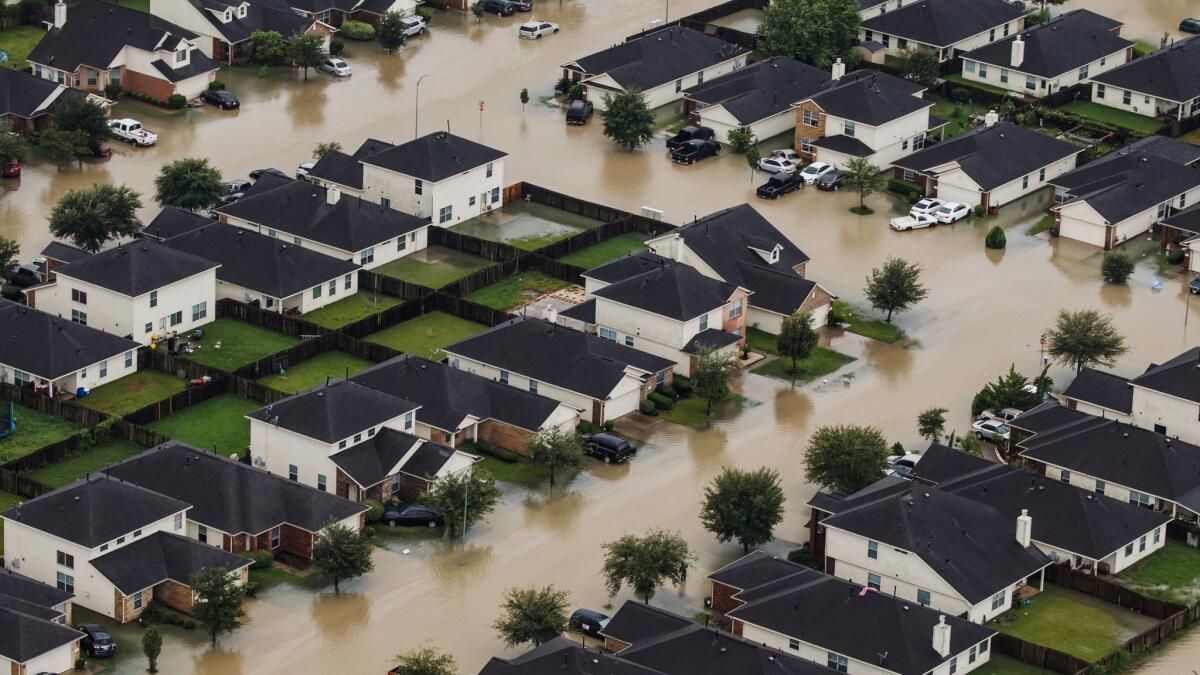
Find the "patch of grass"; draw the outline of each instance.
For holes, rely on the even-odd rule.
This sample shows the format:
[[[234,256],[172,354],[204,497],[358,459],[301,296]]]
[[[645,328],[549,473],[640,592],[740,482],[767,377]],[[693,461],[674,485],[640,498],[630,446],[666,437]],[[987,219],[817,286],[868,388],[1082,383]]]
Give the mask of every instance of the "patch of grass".
[[[248,447],[250,440],[250,424],[245,415],[263,406],[259,402],[229,394],[224,394],[150,424],[147,428],[169,437],[224,456],[242,452]]]
[[[0,491],[0,512],[5,511],[14,506],[18,503],[27,500],[19,496],[8,492]],[[0,555],[4,553],[3,540],[3,527],[0,527]]]
[[[988,623],[988,627],[1028,641],[1068,653],[1088,661],[1094,661],[1108,654],[1121,644],[1125,630],[1116,617],[1100,608],[1079,602],[1066,591],[1051,584],[1046,584],[1045,590],[1033,598],[1032,605],[1014,608]]]
[[[930,100],[934,101],[934,105],[930,112],[935,116],[948,122],[943,131],[945,138],[949,139],[962,133],[970,128],[969,117],[973,112],[986,112],[986,106],[978,104],[958,104],[947,98],[936,96],[929,96]]]
[[[1197,145],[1200,145],[1200,128],[1197,129],[1180,136],[1180,140]]]
[[[768,354],[777,354],[777,336],[757,328],[749,327],[747,331],[746,341],[751,349]]]
[[[984,664],[972,672],[976,675],[1039,675],[1051,672],[1024,663],[1014,658],[998,654],[993,650],[989,659],[988,663]]]
[[[337,329],[383,311],[402,304],[401,299],[386,295],[360,291],[356,294],[303,315],[303,319],[324,327],[332,329]]]
[[[1026,230],[1026,234],[1032,236],[1051,230],[1055,224],[1055,217],[1051,215],[1044,216]]]
[[[112,464],[116,463],[140,453],[146,448],[122,439],[114,439],[73,456],[27,473],[27,477],[54,488],[68,484],[82,478],[85,474],[98,471]]]
[[[899,328],[880,319],[868,318],[859,310],[843,301],[834,300],[832,309],[843,317],[845,330],[884,342],[895,342],[903,337],[903,332]]]
[[[530,235],[505,239],[504,243],[526,251],[535,251],[577,234],[577,232],[564,230],[562,231],[553,232],[537,235]]]
[[[250,581],[254,582],[256,594],[283,584],[297,585],[312,590],[319,589],[326,585],[327,581],[318,574],[314,573],[303,576],[278,566],[273,566],[263,569],[251,569],[249,573]]]
[[[87,396],[79,400],[80,405],[116,416],[123,416],[183,391],[187,385],[182,379],[155,370],[142,370],[91,390]]]
[[[233,319],[219,319],[202,327],[204,335],[197,350],[184,356],[194,362],[229,372],[256,361],[299,344],[301,340],[289,336]],[[219,349],[215,348],[216,343],[221,345]]]
[[[258,383],[276,390],[291,394],[310,388],[322,383],[328,378],[345,378],[347,370],[352,375],[372,365],[372,362],[341,352],[333,351],[324,353],[288,368],[284,375],[274,374],[259,379]]]
[[[53,443],[64,440],[83,429],[83,427],[63,419],[42,414],[36,411],[15,405],[13,409],[16,426],[10,435],[0,440],[0,464],[19,458]],[[9,410],[8,402],[0,402],[0,417],[7,418]]]
[[[964,78],[960,73],[946,75],[945,79],[955,85],[971,89],[976,89],[1003,96],[1008,96],[1011,92],[1000,87]]]
[[[562,262],[587,269],[592,269],[608,263],[635,252],[648,250],[644,243],[648,236],[639,232],[630,232],[612,238],[568,255],[560,259]]]
[[[1164,548],[1115,576],[1114,581],[1141,594],[1160,600],[1189,605],[1200,599],[1200,550],[1173,540],[1168,540]]]
[[[401,351],[436,360],[443,358],[442,347],[462,340],[484,330],[486,326],[441,312],[435,311],[367,336],[367,341],[385,345]]]
[[[1133,49],[1135,58],[1149,54],[1157,50],[1158,46],[1152,43],[1142,40],[1136,40]]]
[[[527,271],[481,289],[467,296],[467,300],[499,310],[506,311],[516,308],[542,295],[556,291],[569,286],[568,282],[548,276],[538,271]]]
[[[117,4],[146,13],[150,12],[149,6],[151,2],[148,0],[117,0]]]
[[[714,404],[711,416],[706,415],[707,401],[700,397],[694,395],[677,401],[671,410],[659,412],[659,416],[668,421],[700,430],[708,428],[712,422],[720,418],[735,414],[740,411],[745,404],[746,398],[734,393],[730,398],[719,404]]]
[[[1075,101],[1058,108],[1061,110],[1081,117],[1147,134],[1154,134],[1162,125],[1161,121],[1155,118],[1143,116],[1138,114],[1101,105],[1091,101]]]
[[[516,462],[507,462],[491,457],[484,456],[477,464],[477,470],[486,470],[494,476],[496,480],[523,484],[527,485],[539,483],[549,478],[549,470],[542,466],[533,464],[529,461],[523,460]]]
[[[14,69],[23,70],[29,65],[25,60],[29,54],[46,34],[45,30],[37,26],[21,25],[0,32],[0,50],[8,53],[8,59],[3,65]]]
[[[441,259],[430,261],[421,260],[412,255],[390,262],[373,270],[377,273],[429,288],[438,289],[495,264],[485,259],[455,251],[451,251]]]
[[[824,347],[816,347],[808,358],[797,361],[797,369],[792,372],[792,362],[790,358],[781,356],[756,367],[751,371],[757,374],[778,379],[790,381],[808,381],[835,371],[847,364],[853,362],[855,358]]]

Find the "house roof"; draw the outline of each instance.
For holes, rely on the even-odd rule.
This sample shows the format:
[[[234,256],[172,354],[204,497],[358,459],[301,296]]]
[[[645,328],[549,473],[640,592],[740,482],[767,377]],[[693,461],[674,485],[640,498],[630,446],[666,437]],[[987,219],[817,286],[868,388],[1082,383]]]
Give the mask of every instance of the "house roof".
[[[1044,23],[1033,26],[1016,35],[990,43],[964,54],[963,58],[995,65],[1051,79],[1071,72],[1134,45],[1134,41],[1119,37],[1116,32],[1123,23],[1083,8],[1067,12]],[[1019,36],[1025,43],[1023,61],[1018,65],[1012,64],[1012,45]]]
[[[1161,156],[1152,149],[1137,149],[1118,153],[1101,161],[1093,162],[1052,179],[1054,185],[1066,189],[1072,199],[1056,208],[1064,208],[1076,203],[1086,203],[1111,225],[1150,209],[1183,193],[1200,186],[1200,171],[1194,171],[1184,165]]]
[[[1200,96],[1200,43],[1193,38],[1175,43],[1155,52],[1133,60],[1126,64],[1095,76],[1093,81],[1177,102],[1185,102]]]
[[[364,489],[372,487],[397,473],[403,473],[427,480],[433,479],[457,452],[452,448],[421,439],[415,436],[385,427],[368,439],[329,457],[342,471]]]
[[[212,223],[164,241],[165,245],[220,263],[217,273],[218,280],[282,299],[309,289],[357,272],[358,268],[356,264],[240,227],[219,223]]]
[[[684,91],[687,99],[709,106],[721,105],[742,125],[749,125],[789,110],[791,106],[809,97],[832,78],[829,72],[787,57],[770,57]]]
[[[1056,401],[1047,401],[1024,413],[1009,422],[1011,427],[1034,434],[1047,432],[1073,426],[1093,424],[1097,417],[1061,405]]]
[[[214,223],[219,222],[206,216],[172,206],[166,206],[161,209],[150,222],[141,229],[141,235],[160,242]]]
[[[128,351],[136,350],[140,345],[134,341],[66,320],[0,297],[0,363],[45,378],[54,380]]]
[[[60,28],[51,27],[27,57],[28,61],[73,73],[81,64],[104,69],[109,67],[126,45],[151,53],[161,49],[172,51],[180,39],[195,40],[199,35],[152,14],[99,0],[82,0],[68,8],[66,23]],[[212,69],[211,61],[194,49],[192,55],[208,61]]]
[[[36,617],[8,608],[0,607],[0,656],[14,663],[14,671],[24,671],[16,665],[23,664],[50,651],[76,641],[83,637],[82,633],[50,620]]]
[[[943,166],[957,166],[985,191],[989,191],[1034,172],[1053,163],[1081,152],[1081,148],[1043,134],[1006,122],[998,122],[991,126],[982,126],[897,160],[894,165],[921,173],[929,173]]]
[[[60,590],[53,586],[40,582],[7,569],[0,569],[0,598],[11,598],[29,605],[50,609],[61,615],[52,608],[74,598],[74,594]]]
[[[286,0],[187,0],[211,25],[215,33],[230,43],[238,43],[249,39],[255,31],[275,31],[286,37],[311,30],[315,20],[300,15],[293,11]],[[226,7],[236,8],[244,1],[247,5],[247,15],[240,19],[234,11],[232,20],[226,24],[212,12],[223,12]]]
[[[57,610],[22,600],[8,595],[0,594],[0,608],[11,610],[23,614],[40,619],[54,621],[61,619],[65,617],[65,612]]]
[[[1194,235],[1200,232],[1200,204],[1195,204],[1175,213],[1161,221],[1162,224],[1171,227],[1176,228],[1190,234]]]
[[[1162,364],[1151,364],[1144,373],[1131,379],[1130,384],[1194,402],[1200,402],[1200,347],[1193,347]]]
[[[80,280],[131,297],[137,297],[217,267],[219,263],[168,247],[149,239],[140,239],[81,258],[64,266],[56,272],[60,276]]]
[[[180,67],[173,67],[161,59],[155,60],[151,64],[168,82],[179,82],[200,75],[205,74],[217,68],[217,64],[197,49],[191,52],[188,64]]]
[[[417,408],[417,404],[354,382],[332,382],[289,397],[250,413],[247,417],[326,443],[334,443],[383,424]]]
[[[437,182],[457,175],[507,156],[504,152],[447,132],[434,132],[405,143],[383,149],[360,159],[364,163],[430,182]]]
[[[704,349],[711,349],[715,350],[735,344],[742,340],[742,336],[716,328],[710,328],[695,334],[680,350],[685,353],[699,355]]]
[[[620,653],[620,658],[673,675],[726,675],[730,673],[741,675],[830,675],[835,672],[824,666],[713,628],[706,628],[693,624],[674,633],[637,643]]]
[[[595,317],[595,299],[593,298],[576,304],[559,312],[558,316],[577,320],[587,324],[594,324],[596,320]]]
[[[189,519],[227,533],[261,534],[285,522],[315,533],[330,521],[340,521],[366,511],[364,506],[230,459],[172,440],[108,468],[106,474],[190,504]]]
[[[828,114],[871,126],[878,126],[933,106],[933,102],[918,96],[926,87],[901,78],[872,70],[858,70],[829,82],[811,97],[812,101]]]
[[[619,657],[591,650],[561,636],[542,644],[512,659],[494,657],[485,664],[479,675],[666,675],[660,671],[633,663]]]
[[[646,603],[626,602],[616,611],[602,631],[603,635],[631,645],[647,640],[670,634],[695,625],[692,620]]]
[[[638,274],[610,284],[593,292],[593,296],[636,308],[680,322],[687,322],[701,315],[723,307],[737,290],[737,286],[703,275],[691,266],[662,258],[660,265],[652,266]]]
[[[421,406],[416,414],[419,422],[447,431],[456,431],[467,415],[482,420],[492,419],[533,432],[539,431],[560,405],[558,401],[416,356],[402,355],[374,366],[353,376],[351,381],[413,402]]]
[[[44,532],[87,548],[93,548],[187,509],[188,503],[100,474],[92,474],[80,480],[14,507],[1,514],[4,518]]]
[[[110,551],[90,561],[91,565],[114,585],[123,595],[130,595],[168,580],[190,587],[191,577],[205,569],[222,568],[231,572],[249,566],[252,560],[174,533],[157,531],[144,537]]]
[[[321,157],[308,172],[309,177],[328,181],[354,189],[362,190],[363,182],[363,169],[362,164],[357,158],[339,151],[331,150]]]
[[[50,112],[48,101],[60,88],[66,91],[64,86],[52,81],[10,68],[0,70],[0,115],[14,115],[26,118],[30,118]]]
[[[740,590],[747,590],[776,582],[800,574],[807,576],[815,570],[793,564],[786,560],[773,556],[761,550],[755,550],[715,571],[708,576],[708,580]]]
[[[1133,142],[1113,152],[1103,156],[1097,162],[1134,151],[1140,150],[1181,164],[1190,165],[1200,162],[1200,146],[1175,138],[1158,135],[1151,135]]]
[[[832,151],[856,157],[866,157],[871,155],[876,151],[858,138],[839,134],[827,136],[823,136],[813,141],[812,145]]]
[[[1132,410],[1132,398],[1133,390],[1127,378],[1088,367],[1084,367],[1080,370],[1071,384],[1063,393],[1064,398],[1079,400],[1122,413],[1129,414]]]
[[[235,203],[220,207],[217,211],[248,222],[321,243],[340,250],[354,253],[383,243],[427,226],[429,221],[350,195],[340,194],[335,203],[330,205],[329,190],[306,181],[290,181],[277,187],[249,194]]]
[[[58,241],[52,241],[41,251],[41,255],[46,258],[64,263],[69,263],[87,257],[90,253],[78,247]]]
[[[645,91],[737,57],[748,52],[747,49],[701,32],[675,25],[636,37],[625,42],[577,59],[572,64],[591,77],[606,74],[625,89],[637,89]]]
[[[672,361],[601,338],[595,335],[552,324],[540,319],[516,318],[444,348],[444,351],[557,386],[601,400],[606,400],[630,367],[649,375],[673,367]]]
[[[973,0],[969,2],[958,0],[924,0],[862,21],[862,27],[867,30],[904,38],[932,46],[945,47],[1020,18],[1024,11],[1006,0]]]

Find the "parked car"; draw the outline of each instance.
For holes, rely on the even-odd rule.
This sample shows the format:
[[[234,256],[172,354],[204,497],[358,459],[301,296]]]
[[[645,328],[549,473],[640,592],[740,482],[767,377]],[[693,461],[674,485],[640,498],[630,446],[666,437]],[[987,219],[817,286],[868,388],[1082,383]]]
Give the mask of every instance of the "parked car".
[[[756,196],[767,199],[775,199],[783,196],[803,187],[805,184],[802,178],[796,173],[780,172],[772,176],[762,185],[756,190]]]
[[[839,189],[844,177],[843,173],[835,169],[820,176],[815,182],[817,188],[824,191],[836,191]]]
[[[247,189],[253,184],[249,181],[244,179],[234,179],[223,182],[226,187],[226,194],[232,194],[244,192]]]
[[[1200,276],[1196,276],[1189,284],[1189,291],[1193,294],[1200,294]]]
[[[566,121],[567,125],[584,125],[593,114],[594,110],[593,102],[585,100],[578,99],[571,102],[566,113]]]
[[[245,196],[243,192],[234,192],[223,196],[218,200],[217,208],[231,204],[241,200]]]
[[[97,624],[80,624],[73,627],[84,634],[80,644],[81,650],[93,658],[103,656],[114,656],[117,649],[117,644],[113,638]]]
[[[1182,32],[1194,34],[1200,34],[1200,18],[1187,18],[1182,20],[1179,26],[1179,30]]]
[[[965,204],[954,202],[946,202],[931,215],[940,223],[953,223],[963,219],[970,215],[971,211]]]
[[[531,12],[533,9],[533,0],[509,0],[515,7],[517,11],[524,12]]]
[[[248,175],[252,179],[256,180],[267,174],[275,175],[275,176],[287,178],[287,174],[275,168],[263,168],[250,171]]]
[[[42,282],[44,277],[40,271],[35,267],[31,265],[14,265],[8,273],[8,283],[13,286],[20,288],[24,288],[38,284]]]
[[[403,34],[410,37],[419,35],[423,33],[427,30],[427,23],[425,19],[418,15],[412,15],[401,18],[401,24],[403,27]]]
[[[240,107],[240,101],[233,93],[226,90],[217,90],[209,89],[201,92],[201,99],[206,102],[217,106],[224,110],[236,109]]]
[[[812,184],[820,177],[829,172],[834,170],[833,166],[824,162],[814,162],[803,169],[801,176],[804,180],[806,184]]]
[[[924,198],[912,205],[910,209],[910,215],[931,215],[941,207],[944,203],[942,200],[934,198]]]
[[[325,60],[319,65],[319,69],[323,71],[331,74],[337,77],[345,77],[352,74],[352,70],[349,64],[341,58],[330,58]]]
[[[18,178],[21,176],[22,166],[20,161],[14,158],[3,165],[0,169],[0,176],[7,178]]]
[[[518,33],[520,38],[531,39],[539,39],[545,35],[559,33],[559,28],[558,24],[537,20],[533,20],[520,25]]]
[[[578,609],[570,616],[568,625],[570,629],[575,630],[587,636],[599,639],[603,639],[601,632],[607,625],[611,619],[607,615],[597,611],[586,609]]]
[[[443,526],[445,518],[444,513],[435,508],[421,505],[407,505],[409,506],[388,507],[381,516],[381,521],[391,527],[398,526],[426,526],[431,528]]]
[[[482,5],[484,12],[494,13],[498,16],[510,16],[517,11],[516,4],[509,0],[482,0]]]
[[[886,475],[894,476],[904,478],[911,478],[910,474],[922,457],[920,454],[913,453],[909,453],[904,455],[896,455],[887,457],[887,463],[889,468],[885,471]]]
[[[131,118],[109,120],[108,126],[112,135],[119,139],[138,146],[144,147],[154,145],[157,141],[157,135],[143,127],[139,121]]]
[[[600,433],[587,437],[584,442],[584,448],[586,453],[607,463],[622,463],[636,454],[636,449],[631,446],[628,441],[616,435],[604,433]]]
[[[972,425],[972,430],[975,434],[976,438],[980,440],[987,440],[993,442],[1007,441],[1010,435],[1010,427],[1000,420],[988,419],[981,419],[975,421]]]
[[[672,161],[682,164],[693,164],[707,157],[719,155],[720,145],[717,141],[713,140],[694,139],[678,147],[672,151]]]
[[[315,162],[306,162],[299,165],[296,172],[296,178],[300,180],[306,180],[309,173],[315,166]]]
[[[88,142],[88,147],[94,157],[109,157],[112,153],[112,149],[110,145],[96,140],[92,140]]]
[[[781,157],[770,156],[761,159],[758,164],[758,168],[771,174],[786,173],[790,174],[796,172],[798,165],[790,160]]]
[[[771,154],[772,157],[781,158],[790,161],[798,166],[802,164],[803,160],[799,153],[791,149],[786,148],[774,150]]]
[[[699,126],[686,126],[665,142],[668,151],[672,151],[676,148],[692,140],[707,140],[715,138],[715,133],[711,128]]]
[[[933,216],[921,214],[892,218],[889,222],[889,227],[896,231],[907,231],[935,226],[938,222]]]
[[[1012,421],[1023,413],[1023,411],[1010,407],[1002,409],[998,412],[991,409],[986,409],[981,413],[980,418],[998,420],[1006,423]],[[1032,392],[1036,393],[1036,386]]]

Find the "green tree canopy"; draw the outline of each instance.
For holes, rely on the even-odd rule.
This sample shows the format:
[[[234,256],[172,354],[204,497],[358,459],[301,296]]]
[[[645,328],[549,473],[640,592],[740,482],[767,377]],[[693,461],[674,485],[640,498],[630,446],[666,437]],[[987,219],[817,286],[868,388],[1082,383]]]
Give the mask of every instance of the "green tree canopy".
[[[883,476],[889,451],[887,442],[879,429],[869,426],[846,425],[820,426],[813,434],[808,445],[805,458],[806,476],[808,481],[828,487],[844,494],[850,494],[876,482]]]
[[[937,407],[928,409],[919,414],[917,420],[918,432],[920,436],[934,443],[938,442],[944,433],[945,423],[945,416],[948,411],[946,408]]]
[[[391,54],[396,53],[405,43],[407,39],[402,13],[391,11],[385,13],[380,21],[379,32],[379,39],[381,47]]]
[[[813,318],[811,312],[803,312],[798,310],[783,319],[780,333],[777,339],[777,346],[780,356],[790,357],[792,362],[791,372],[796,373],[798,369],[798,361],[808,358],[817,345],[818,335],[813,326]]]
[[[183,158],[164,166],[155,181],[156,192],[155,199],[163,206],[170,206],[195,212],[212,207],[218,203],[227,190],[222,181],[221,173],[204,158]]]
[[[288,52],[294,64],[303,69],[304,80],[307,81],[309,68],[318,66],[328,55],[322,37],[314,33],[295,33],[288,41]]]
[[[147,671],[151,673],[157,673],[157,661],[161,653],[162,647],[162,637],[161,632],[157,625],[152,624],[145,629],[142,638],[142,644],[143,652],[147,659],[148,665]]]
[[[254,60],[260,64],[269,65],[280,63],[283,59],[287,51],[287,44],[281,34],[276,31],[254,31],[249,38]]]
[[[0,162],[7,165],[15,161],[23,163],[27,161],[30,153],[30,146],[25,137],[12,132],[11,125],[7,124],[0,124]]]
[[[100,142],[110,137],[110,131],[108,125],[108,117],[105,109],[88,98],[81,96],[66,96],[61,98],[53,105],[54,113],[54,120],[57,127],[66,131],[79,131],[83,133],[89,142]]]
[[[712,406],[729,398],[731,391],[728,384],[729,375],[738,367],[733,354],[720,352],[712,348],[701,348],[698,353],[692,378],[695,393],[707,401],[706,416],[711,415]]]
[[[986,384],[975,396],[972,401],[971,412],[973,416],[977,416],[985,410],[990,409],[997,411],[1007,408],[1013,408],[1024,411],[1029,409],[1041,402],[1041,395],[1036,392],[1025,389],[1030,382],[1025,376],[1015,370],[1015,364],[1011,364],[1008,372],[997,377],[996,381]]]
[[[747,127],[738,128],[730,130],[727,134],[729,143],[734,152],[741,154],[746,153],[755,143],[756,139],[752,130]]]
[[[38,152],[56,164],[61,170],[65,164],[76,158],[82,166],[82,157],[90,152],[86,133],[80,130],[68,131],[61,129],[56,126],[50,126],[36,133],[34,137],[34,146]]]
[[[1054,326],[1046,331],[1048,345],[1047,350],[1052,359],[1060,363],[1074,367],[1078,373],[1083,367],[1102,366],[1113,366],[1117,359],[1128,351],[1124,338],[1114,327],[1112,317],[1091,309],[1075,311],[1059,310]]]
[[[509,647],[525,644],[536,646],[558,637],[567,629],[569,600],[569,593],[552,585],[542,587],[512,588],[507,591],[501,606],[502,614],[492,625]]]
[[[604,135],[609,138],[617,145],[626,150],[631,151],[650,141],[654,132],[654,118],[643,93],[636,88],[611,94],[604,94],[605,110],[601,111]]]
[[[10,269],[17,263],[20,250],[20,246],[16,241],[0,236],[0,278],[6,277]]]
[[[559,427],[550,427],[539,432],[527,441],[526,446],[532,463],[549,468],[551,488],[555,485],[556,474],[560,471],[575,471],[581,466],[583,458],[583,446],[578,436],[571,430],[565,430]]]
[[[211,641],[214,646],[220,633],[229,632],[239,627],[244,616],[242,605],[244,590],[239,584],[235,575],[221,568],[205,568],[191,578],[189,584],[196,595],[196,600],[193,606],[192,614],[195,619],[204,625],[210,634]]]
[[[900,74],[904,78],[925,86],[933,85],[940,75],[940,64],[935,52],[911,49],[905,51],[900,57]]]
[[[688,564],[695,560],[686,542],[679,533],[672,533],[662,530],[650,530],[645,536],[627,535],[603,545],[604,555],[603,572],[610,597],[615,596],[625,584],[647,603],[657,588],[665,581],[677,584],[683,581]]]
[[[341,152],[343,148],[342,144],[337,141],[326,141],[324,142],[319,142],[314,148],[312,155],[312,159],[318,161],[330,152]]]
[[[422,495],[421,502],[436,507],[444,512],[448,534],[454,536],[462,533],[465,503],[466,523],[467,527],[486,519],[499,500],[500,494],[492,475],[486,471],[479,470],[472,472],[462,472],[444,477],[438,480],[430,491]]]
[[[526,104],[529,102],[530,98],[527,88],[522,88],[519,94],[519,99],[521,103],[522,107],[522,113],[524,113]]]
[[[456,662],[453,656],[442,652],[430,645],[414,648],[400,654],[396,657],[396,664],[390,672],[394,675],[458,675],[458,670]]]
[[[886,320],[889,324],[894,312],[904,311],[924,299],[929,291],[920,283],[921,265],[898,258],[888,257],[881,268],[874,268],[867,278],[864,293],[874,308],[886,312]]]
[[[705,528],[717,536],[721,543],[736,539],[745,552],[773,540],[773,529],[782,519],[785,499],[778,472],[765,467],[752,471],[748,471],[725,467],[705,489],[705,496],[700,516]]]
[[[49,231],[57,238],[70,240],[73,244],[90,252],[96,252],[109,240],[136,235],[141,226],[136,213],[142,206],[140,195],[128,187],[102,183],[66,192],[52,208],[49,220]]]
[[[1131,257],[1123,251],[1108,251],[1104,256],[1101,269],[1103,278],[1107,283],[1118,284],[1125,284],[1134,270],[1134,263]]]
[[[859,204],[856,213],[865,214],[870,212],[865,205],[865,198],[871,195],[885,190],[887,183],[886,178],[879,167],[871,163],[867,157],[856,157],[847,161],[843,170],[844,181],[849,188],[857,192],[859,196]]]
[[[332,578],[336,594],[340,592],[340,581],[365,575],[374,569],[369,538],[363,533],[357,532],[342,524],[332,523],[327,525],[319,532],[313,547],[313,564],[322,575]]]
[[[857,63],[858,58],[852,48],[857,42],[861,19],[857,0],[773,0],[765,9],[757,32],[756,51],[764,56],[786,56],[807,62],[820,68],[829,68],[840,57],[847,65]]]

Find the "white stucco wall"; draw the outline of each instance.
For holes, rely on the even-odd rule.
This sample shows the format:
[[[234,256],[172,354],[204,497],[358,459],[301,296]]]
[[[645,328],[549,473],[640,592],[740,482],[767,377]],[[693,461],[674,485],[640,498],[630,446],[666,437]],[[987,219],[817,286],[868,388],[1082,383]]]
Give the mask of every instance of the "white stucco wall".
[[[138,371],[138,362],[136,350],[116,354],[116,355],[64,376],[54,381],[54,390],[74,393],[79,386],[92,389]],[[17,368],[0,363],[0,382],[15,384]],[[39,374],[30,373],[36,383],[42,379]]]
[[[1200,404],[1157,391],[1134,385],[1133,392],[1132,418],[1135,424],[1141,428],[1153,430],[1157,424],[1166,428],[1165,432],[1168,436],[1180,439],[1193,444],[1200,444]]]
[[[898,57],[906,50],[932,51],[939,50],[939,59],[944,62],[952,56],[954,50],[964,52],[972,50],[1021,31],[1023,27],[1023,16],[970,37],[958,41],[949,45],[934,46],[911,41],[906,42],[901,38],[876,31],[873,33],[865,28],[860,28],[860,41],[873,40],[884,44],[883,53]],[[878,15],[877,11],[871,17]]]
[[[1062,472],[1068,469],[1070,484],[1092,492],[1096,491],[1098,484],[1103,483],[1103,494],[1121,501],[1129,502],[1131,493],[1137,491],[1127,486],[1052,464],[1046,464],[1044,472],[1047,477],[1061,481]],[[1164,498],[1154,495],[1149,495],[1150,503],[1155,510],[1186,516],[1190,514],[1188,510]]]
[[[491,163],[476,167],[465,172],[436,182],[422,181],[420,194],[416,194],[416,181],[414,177],[398,173],[370,164],[363,164],[363,198],[381,205],[386,199],[391,208],[423,218],[431,218],[434,226],[448,227],[477,216],[485,211],[501,207],[504,182],[504,159],[500,158]],[[443,222],[441,218],[442,209],[450,206],[450,219]],[[492,172],[488,176],[489,165]]]
[[[682,101],[684,96],[683,91],[694,86],[707,82],[745,66],[747,57],[743,54],[683,77],[643,91],[649,108],[654,109]],[[587,97],[598,111],[605,109],[603,98],[604,94],[609,92],[601,88],[590,89]],[[605,74],[583,80],[585,86],[593,81],[608,88],[623,89],[615,80]]]
[[[1081,412],[1103,418],[1116,420],[1125,423],[1132,423],[1131,416],[1094,405],[1081,401],[1076,401],[1076,409]]]
[[[228,224],[253,231],[342,260],[350,261],[360,265],[365,269],[373,269],[426,248],[428,227],[423,227],[395,238],[386,239],[371,247],[357,251],[347,251],[307,238],[240,218],[222,214],[221,219]],[[367,255],[374,257],[370,262],[363,262]]]
[[[1089,81],[1094,77],[1110,70],[1127,62],[1127,51],[1122,49],[1087,64],[1087,77],[1080,79],[1080,68],[1075,68],[1050,78],[1035,76],[1035,89],[1029,89],[1027,83],[1029,74],[1021,71],[1019,67],[986,64],[986,73],[980,73],[979,62],[963,59],[962,77],[967,80],[984,83],[1023,95],[1043,97],[1065,88]],[[1007,82],[1003,81],[1007,73]]]
[[[1148,117],[1155,117],[1168,111],[1178,105],[1176,102],[1129,90],[1118,87],[1104,85],[1096,82],[1092,82],[1092,102],[1116,109],[1134,113]],[[1127,91],[1130,95],[1130,101],[1126,104],[1124,98]]]

